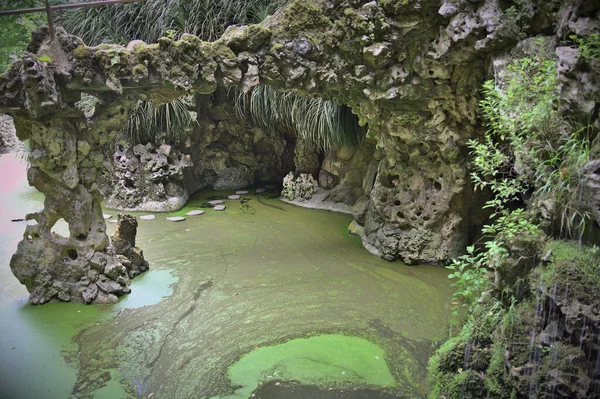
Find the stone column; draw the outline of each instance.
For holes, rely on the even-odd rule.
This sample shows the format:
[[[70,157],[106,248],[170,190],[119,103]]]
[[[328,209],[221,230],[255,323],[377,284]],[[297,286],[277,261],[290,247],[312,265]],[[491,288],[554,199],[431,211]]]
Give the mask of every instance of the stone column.
[[[54,300],[94,303],[111,303],[117,301],[117,296],[130,292],[128,271],[117,259],[108,238],[101,207],[102,195],[98,190],[95,181],[102,166],[102,154],[98,151],[91,151],[90,141],[84,139],[88,135],[79,130],[81,120],[74,118],[50,118],[39,121],[27,121],[33,126],[30,133],[31,150],[28,177],[29,183],[45,195],[43,211],[27,215],[28,224],[24,236],[11,260],[11,268],[14,274],[30,291],[30,303],[39,304]],[[69,234],[66,238],[51,230],[60,218],[69,225]]]

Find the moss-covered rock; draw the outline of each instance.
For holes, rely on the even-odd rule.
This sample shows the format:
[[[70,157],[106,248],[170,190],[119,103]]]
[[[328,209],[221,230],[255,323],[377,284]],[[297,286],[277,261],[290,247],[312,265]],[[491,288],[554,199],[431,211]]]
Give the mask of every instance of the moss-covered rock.
[[[600,334],[600,288],[599,281],[600,255],[595,247],[580,247],[576,243],[550,240],[545,250],[550,251],[545,263],[538,261],[538,266],[527,277],[530,287],[518,302],[514,300],[509,304],[502,304],[501,298],[488,297],[475,305],[467,322],[457,336],[447,341],[429,361],[429,376],[433,387],[430,398],[448,397],[498,398],[515,397],[561,398],[582,397],[597,397],[600,391],[600,371],[597,366]]]

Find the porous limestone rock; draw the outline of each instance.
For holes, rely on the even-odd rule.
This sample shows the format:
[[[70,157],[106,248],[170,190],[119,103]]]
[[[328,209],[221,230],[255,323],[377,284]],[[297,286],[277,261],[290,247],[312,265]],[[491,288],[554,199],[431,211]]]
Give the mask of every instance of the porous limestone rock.
[[[305,201],[311,199],[315,193],[317,187],[317,183],[311,174],[302,173],[297,177],[293,174],[295,173],[291,172],[283,179],[283,189],[281,193],[282,197],[290,201],[298,200],[299,201]]]
[[[189,155],[185,155],[168,144],[156,145],[152,143],[132,145],[123,135],[119,135],[114,150],[111,160],[106,162],[107,170],[104,174],[102,189],[107,198],[107,206],[110,208],[129,211],[141,211],[164,212],[177,210],[184,206],[189,197],[189,193],[183,183],[185,171],[193,165]]]
[[[149,269],[148,263],[144,258],[143,252],[136,244],[135,238],[136,238],[138,224],[137,220],[134,216],[121,212],[118,216],[118,220],[116,228],[111,237],[111,242],[118,258],[125,267],[130,278],[132,278]]]

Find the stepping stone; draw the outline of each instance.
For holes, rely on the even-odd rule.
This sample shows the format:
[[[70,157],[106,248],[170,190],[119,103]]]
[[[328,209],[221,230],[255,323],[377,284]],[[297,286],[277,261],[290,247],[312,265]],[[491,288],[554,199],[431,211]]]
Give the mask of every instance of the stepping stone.
[[[209,203],[209,204],[214,206],[215,205],[223,204],[225,202],[222,200],[212,200],[207,202]]]
[[[116,225],[117,221],[118,220],[113,220],[115,219],[107,221],[110,223],[115,223]]]
[[[276,185],[271,184],[264,186],[268,189],[275,189],[276,187]]]
[[[256,191],[257,194],[263,193],[267,190],[264,188],[257,188]]]
[[[238,190],[240,191],[236,191],[235,194],[239,195],[248,194],[248,191],[246,190]]]
[[[139,217],[141,218],[139,219],[146,220],[153,220],[155,219],[155,215],[143,215]]]
[[[167,217],[166,219],[169,221],[173,222],[177,222],[184,221],[185,219],[185,217],[177,216],[173,217]]]
[[[236,200],[240,199],[240,195],[230,195],[229,194],[228,199],[232,200]]]
[[[213,209],[216,211],[222,211],[226,209],[226,206],[224,205],[216,205]]]
[[[201,215],[205,213],[205,211],[201,210],[193,210],[187,213],[186,212],[186,216],[192,216]]]
[[[103,217],[106,221],[106,219],[110,219],[112,216],[113,215],[107,214],[103,214]]]

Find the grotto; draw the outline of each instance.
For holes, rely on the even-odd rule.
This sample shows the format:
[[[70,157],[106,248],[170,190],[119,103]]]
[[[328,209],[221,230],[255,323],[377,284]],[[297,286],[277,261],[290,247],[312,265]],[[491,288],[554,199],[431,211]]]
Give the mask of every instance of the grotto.
[[[29,306],[0,309],[11,321],[20,311],[24,320],[4,324],[3,363],[18,365],[4,375],[16,381],[4,397],[29,397],[20,376],[27,362],[7,355],[32,320],[61,320],[54,334],[71,338],[55,347],[68,389],[47,397],[99,397],[430,398],[600,398],[600,254],[597,247],[600,218],[600,106],[600,4],[592,1],[408,0],[293,0],[257,24],[232,24],[210,42],[190,33],[164,35],[151,44],[141,41],[91,46],[59,26],[52,38],[47,27],[36,28],[24,54],[0,76],[1,126],[14,124],[17,139],[28,142],[26,179],[43,197],[19,186],[6,196],[6,209],[25,201],[29,213],[6,228],[19,243],[3,250],[3,278],[16,278],[27,289]],[[181,104],[192,119],[172,137],[133,138],[128,129],[141,105]],[[300,133],[296,123],[315,108],[326,108],[345,124],[339,137]],[[317,117],[303,122],[315,131],[329,122]],[[14,283],[4,301],[12,301],[23,288]],[[208,203],[225,200],[222,212],[213,212]],[[177,223],[162,220],[165,213],[184,221]],[[82,311],[78,323],[64,315]],[[142,302],[153,295],[164,295],[154,302]],[[3,169],[13,161],[2,155]]]

